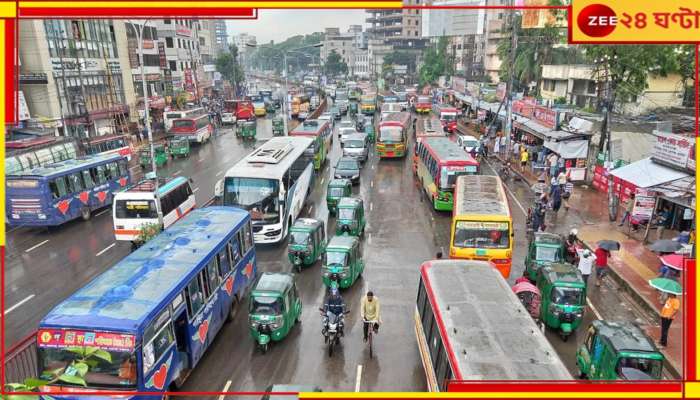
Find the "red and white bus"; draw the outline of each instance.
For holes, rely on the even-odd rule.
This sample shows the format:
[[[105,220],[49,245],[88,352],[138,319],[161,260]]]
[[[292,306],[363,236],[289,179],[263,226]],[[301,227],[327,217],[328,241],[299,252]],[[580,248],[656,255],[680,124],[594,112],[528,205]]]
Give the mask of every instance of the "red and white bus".
[[[429,391],[466,391],[471,380],[506,380],[515,382],[521,380],[573,380],[572,376],[556,352],[501,274],[486,261],[464,260],[435,260],[424,262],[420,268],[420,278],[414,320],[414,328]]]
[[[224,111],[227,113],[232,113],[235,117],[237,121],[242,120],[254,120],[255,118],[254,107],[252,102],[245,100],[224,100]]]
[[[407,154],[408,140],[408,131],[411,119],[410,112],[395,112],[387,115],[380,121],[377,138],[376,151],[379,157],[403,157]]]
[[[419,96],[418,95],[415,106],[415,111],[418,113],[429,113],[431,110],[431,98],[428,96],[421,96],[423,95]]]
[[[118,154],[125,157],[130,161],[132,154],[132,150],[129,144],[128,136],[124,135],[105,135],[91,138],[83,142],[87,156],[88,155],[101,155]]]
[[[173,135],[184,137],[187,137],[190,142],[204,143],[209,140],[213,132],[213,128],[210,122],[209,115],[201,115],[197,117],[176,119],[172,123],[172,127],[170,131]]]
[[[446,104],[435,104],[432,109],[435,114],[440,120],[443,126],[444,130],[450,133],[454,133],[457,128],[457,117],[458,111],[456,108]]]

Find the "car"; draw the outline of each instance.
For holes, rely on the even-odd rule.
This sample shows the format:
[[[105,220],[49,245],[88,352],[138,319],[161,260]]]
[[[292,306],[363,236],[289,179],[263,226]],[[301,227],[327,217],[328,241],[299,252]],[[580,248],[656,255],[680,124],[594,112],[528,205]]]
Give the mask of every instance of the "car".
[[[223,112],[221,115],[221,121],[223,125],[227,125],[228,124],[232,125],[236,124],[237,120],[237,119],[234,113],[227,112]]]
[[[355,124],[354,121],[350,120],[344,120],[340,122],[339,127],[340,129],[347,128],[355,128]]]
[[[334,120],[340,120],[341,118],[341,116],[339,108],[335,105],[331,107],[331,113],[333,116]]]
[[[317,119],[320,120],[328,121],[332,127],[335,123],[333,116],[331,112],[324,112],[324,113],[320,115]]]
[[[350,179],[353,184],[357,184],[360,180],[360,172],[361,166],[358,160],[353,158],[344,156],[340,158],[335,167],[334,178],[339,179]]]
[[[342,146],[347,138],[352,135],[360,133],[354,128],[356,127],[340,127],[339,130],[339,134],[341,146]]]
[[[479,145],[479,140],[474,137],[470,135],[458,135],[457,137],[459,146],[463,148],[466,152],[471,152],[474,148],[478,149],[480,144]]]
[[[363,162],[367,160],[369,151],[369,143],[367,134],[363,133],[359,133],[357,134],[349,135],[346,139],[343,145],[343,156],[353,158]]]

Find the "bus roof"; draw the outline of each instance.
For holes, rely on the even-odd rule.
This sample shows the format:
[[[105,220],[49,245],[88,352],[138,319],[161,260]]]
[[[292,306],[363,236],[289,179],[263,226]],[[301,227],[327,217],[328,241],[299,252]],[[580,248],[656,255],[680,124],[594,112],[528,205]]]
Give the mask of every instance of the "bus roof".
[[[454,215],[473,214],[510,216],[510,210],[508,201],[500,179],[496,176],[486,175],[463,175],[457,177],[457,181],[455,191],[455,198]]]
[[[426,146],[431,153],[438,159],[440,163],[451,164],[462,163],[478,165],[477,161],[473,158],[458,145],[446,137],[442,136],[440,137],[428,136],[423,138],[421,142]]]
[[[314,139],[306,137],[299,137],[288,136],[284,137],[276,137],[269,140],[249,154],[232,167],[227,171],[225,177],[241,177],[271,179],[281,179],[285,173],[299,156],[313,143]]]
[[[457,380],[526,380],[568,380],[573,379],[564,364],[500,273],[489,262],[468,260],[436,260],[422,263],[421,274],[429,300],[436,312],[435,316],[443,343]]]
[[[592,323],[599,333],[600,336],[607,338],[614,349],[619,352],[651,352],[658,353],[658,350],[651,339],[637,326],[630,324],[623,324],[601,320],[595,320]]]
[[[380,126],[391,126],[400,125],[406,128],[410,119],[410,114],[406,112],[396,112],[394,113],[390,113],[385,116],[380,122]]]
[[[123,138],[121,139],[126,139],[128,135],[122,134],[112,134],[110,135],[104,135],[87,139],[84,143],[91,144],[89,145],[94,144],[105,142],[111,140],[118,139]]]
[[[434,106],[438,107],[441,112],[457,112],[457,108],[447,104],[437,104]]]
[[[300,124],[290,132],[290,135],[318,135],[329,123],[328,121],[315,119],[306,120]]]
[[[154,192],[155,186],[155,179],[145,179],[125,189],[122,193],[129,193],[144,192],[142,193]],[[165,182],[159,183],[158,192],[159,195],[163,195],[188,181],[185,177],[179,176]]]
[[[121,159],[125,159],[125,157],[118,154],[109,154],[107,155],[102,155],[84,156],[55,163],[49,164],[30,170],[21,171],[13,175],[9,175],[8,177],[15,176],[27,177],[31,176],[40,177],[50,177],[59,175],[82,167],[105,162],[116,161]]]
[[[99,329],[122,332],[138,332],[144,323],[157,314],[163,306],[171,301],[175,294],[180,293],[199,269],[208,256],[227,240],[232,232],[249,219],[247,211],[232,207],[209,207],[194,210],[180,221],[163,232],[104,272],[52,309],[41,322],[41,326]]]

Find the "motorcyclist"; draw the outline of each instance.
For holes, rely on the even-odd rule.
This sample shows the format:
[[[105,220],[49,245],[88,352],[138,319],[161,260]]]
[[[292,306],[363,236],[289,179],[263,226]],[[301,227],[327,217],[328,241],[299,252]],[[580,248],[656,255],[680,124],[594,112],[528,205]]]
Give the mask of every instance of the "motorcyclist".
[[[579,256],[577,250],[579,246],[579,240],[577,236],[578,232],[574,227],[570,232],[566,239],[567,261],[576,265],[578,261]]]
[[[343,299],[338,290],[337,284],[334,281],[331,285],[329,294],[326,298],[322,312],[323,317],[324,315],[323,324],[324,334],[326,327],[327,321],[334,321],[338,318],[342,318],[346,310],[346,306]],[[343,335],[343,331],[341,327],[340,333]],[[342,323],[340,325],[342,328]]]
[[[507,161],[503,167],[501,169],[501,175],[503,179],[506,179],[510,177],[511,169],[511,165],[510,161]]]

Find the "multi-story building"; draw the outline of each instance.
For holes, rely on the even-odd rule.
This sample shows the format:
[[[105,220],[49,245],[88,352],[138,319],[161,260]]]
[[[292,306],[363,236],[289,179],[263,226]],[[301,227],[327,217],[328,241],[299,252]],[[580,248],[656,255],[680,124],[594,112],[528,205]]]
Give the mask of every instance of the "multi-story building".
[[[348,72],[351,76],[353,74],[355,59],[355,55],[359,50],[356,46],[357,41],[356,40],[357,34],[354,32],[347,32],[335,34],[329,34],[327,29],[320,51],[320,56],[324,63],[330,54],[334,51],[339,54],[342,59],[348,66]]]
[[[370,78],[370,61],[369,54],[368,50],[358,50],[354,55],[353,72],[352,70],[351,74],[360,78]]]
[[[383,39],[370,39],[368,44],[369,70],[370,76],[378,76],[382,71],[382,66],[386,55],[395,51],[402,51],[410,54],[416,57],[416,65],[420,65],[420,56],[430,40],[419,38],[415,39],[401,38],[387,38]]]
[[[35,120],[27,122],[55,130],[56,134],[77,137],[83,137],[122,132],[126,127],[130,115],[129,100],[134,98],[134,90],[131,72],[128,66],[127,38],[123,21],[104,19],[82,20],[61,19],[57,20],[26,19],[19,22],[19,56],[23,62],[20,67],[20,75],[42,77],[31,82],[20,81],[19,89],[23,92],[26,103]]]
[[[366,21],[370,26],[366,29],[371,37],[376,39],[385,38],[420,38],[422,33],[421,22],[421,9],[367,9],[369,15]],[[404,5],[420,5],[420,0],[404,0]]]
[[[241,65],[248,65],[249,60],[254,47],[248,45],[257,46],[257,40],[255,36],[247,33],[242,33],[233,37],[233,44],[237,47],[239,56],[239,61]]]
[[[220,54],[222,52],[227,50],[228,42],[228,35],[227,31],[226,20],[222,19],[217,19],[213,20],[210,20],[212,27],[210,28],[210,32],[213,36],[213,46],[216,54]]]
[[[211,32],[215,29],[214,22],[217,20],[199,20],[197,25],[198,43],[201,62],[201,79],[199,76],[199,85],[204,95],[209,95],[214,85],[216,68],[215,61],[217,55],[215,41],[212,41],[212,36]]]
[[[196,89],[198,89],[197,96],[202,96],[204,88],[198,87],[199,79],[203,73],[200,53],[199,28],[197,21],[186,19],[164,19],[153,21],[158,33],[159,40],[165,42],[164,50],[168,73],[165,79],[166,94],[172,92],[168,89],[171,87],[174,94],[181,89],[194,94]]]

